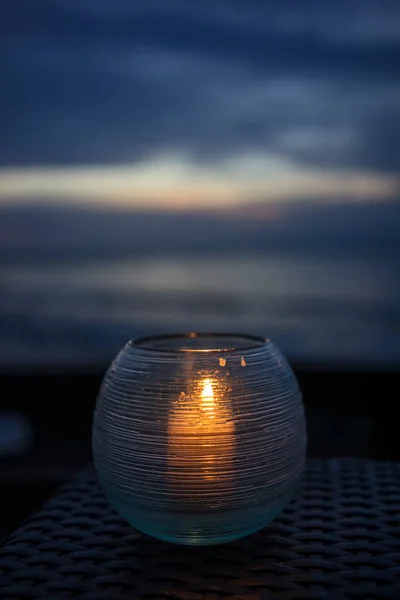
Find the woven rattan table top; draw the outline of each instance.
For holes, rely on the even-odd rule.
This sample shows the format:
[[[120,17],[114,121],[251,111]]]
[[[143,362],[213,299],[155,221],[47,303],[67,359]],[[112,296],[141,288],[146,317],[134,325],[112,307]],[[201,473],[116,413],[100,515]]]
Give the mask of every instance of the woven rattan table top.
[[[9,538],[0,549],[0,598],[79,598],[105,600],[170,598],[188,600],[322,599],[331,600],[347,599],[376,600],[382,598],[400,600],[400,464],[352,459],[309,460],[301,492],[282,515],[268,528],[244,540],[224,546],[197,548],[173,546],[145,537],[123,522],[107,502],[91,470],[81,473],[73,482],[66,486]]]

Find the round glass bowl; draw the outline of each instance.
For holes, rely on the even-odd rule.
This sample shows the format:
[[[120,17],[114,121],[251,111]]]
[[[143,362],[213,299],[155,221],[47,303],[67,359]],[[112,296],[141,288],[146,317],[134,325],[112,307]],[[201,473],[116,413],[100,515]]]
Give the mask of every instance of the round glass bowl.
[[[93,448],[95,465],[106,494],[119,513],[135,528],[159,539],[182,544],[202,545],[222,543],[243,537],[269,524],[284,507],[296,490],[304,466],[306,447],[306,427],[300,389],[287,360],[271,341],[251,336],[216,334],[189,334],[144,338],[127,344],[112,363],[105,377],[97,400],[93,429]]]

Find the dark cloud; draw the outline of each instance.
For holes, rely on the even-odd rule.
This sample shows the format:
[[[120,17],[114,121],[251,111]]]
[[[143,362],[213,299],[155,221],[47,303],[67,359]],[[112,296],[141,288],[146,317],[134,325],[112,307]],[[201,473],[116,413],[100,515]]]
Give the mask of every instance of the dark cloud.
[[[389,0],[332,0],[323,3],[312,0],[259,1],[171,2],[111,0],[42,0],[39,4],[26,0],[8,0],[0,5],[0,34],[4,43],[0,63],[2,92],[0,96],[0,165],[62,164],[136,161],[169,150],[184,151],[203,161],[219,159],[231,153],[261,151],[276,153],[306,164],[345,168],[354,167],[398,173],[400,161],[396,146],[400,119],[400,84],[398,74],[400,62],[400,5]]]

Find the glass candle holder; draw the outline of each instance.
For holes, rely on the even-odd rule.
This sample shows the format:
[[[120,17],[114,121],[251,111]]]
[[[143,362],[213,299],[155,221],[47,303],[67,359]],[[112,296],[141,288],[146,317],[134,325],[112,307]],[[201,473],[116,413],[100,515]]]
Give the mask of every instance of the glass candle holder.
[[[190,334],[144,338],[127,344],[113,361],[105,377],[97,400],[93,430],[93,448],[95,465],[106,494],[119,513],[135,528],[154,537],[171,542],[195,545],[217,544],[241,538],[269,524],[284,507],[296,490],[304,466],[306,447],[306,429],[301,393],[296,379],[286,359],[271,341],[251,336],[216,334]]]

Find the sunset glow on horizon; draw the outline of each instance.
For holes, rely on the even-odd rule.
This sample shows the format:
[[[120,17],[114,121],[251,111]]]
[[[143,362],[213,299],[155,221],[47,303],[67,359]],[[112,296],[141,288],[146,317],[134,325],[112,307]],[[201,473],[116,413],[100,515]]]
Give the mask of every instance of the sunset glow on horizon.
[[[337,170],[317,168],[302,168],[289,161],[266,155],[246,155],[224,160],[213,165],[195,164],[182,156],[170,154],[158,157],[136,164],[51,167],[17,167],[0,169],[0,204],[41,200],[61,201],[78,199],[90,203],[139,207],[154,207],[166,209],[219,208],[238,205],[253,199],[269,202],[294,200],[298,198],[322,201],[326,198],[342,198],[348,201],[395,198],[398,190],[398,180],[394,175],[378,174],[356,170]]]

